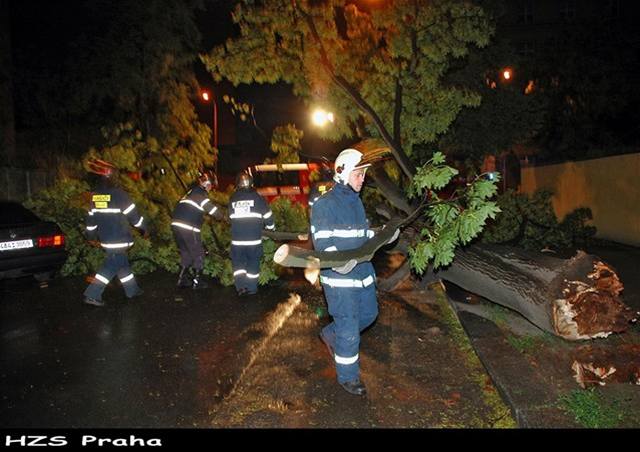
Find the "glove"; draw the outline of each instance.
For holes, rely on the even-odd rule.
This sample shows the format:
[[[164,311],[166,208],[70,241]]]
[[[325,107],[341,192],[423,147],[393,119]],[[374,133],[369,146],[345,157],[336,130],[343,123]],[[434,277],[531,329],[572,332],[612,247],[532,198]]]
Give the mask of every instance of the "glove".
[[[399,237],[400,231],[399,229],[396,229],[392,237],[387,243],[389,244],[394,242]]]
[[[352,271],[353,269],[357,264],[357,260],[356,259],[352,259],[342,266],[338,267],[331,268],[338,273],[342,274],[346,274]]]

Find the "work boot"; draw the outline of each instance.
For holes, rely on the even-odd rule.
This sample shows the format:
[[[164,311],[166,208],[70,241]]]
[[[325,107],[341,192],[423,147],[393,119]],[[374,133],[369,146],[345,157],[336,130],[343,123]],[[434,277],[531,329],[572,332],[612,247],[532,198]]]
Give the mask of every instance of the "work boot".
[[[330,343],[321,332],[320,334],[319,332],[319,339],[323,342],[327,349],[332,359],[335,359],[335,355],[334,350]]]
[[[186,288],[192,286],[191,281],[189,277],[190,269],[189,267],[181,267],[178,279],[177,286],[179,288]]]
[[[104,302],[102,300],[98,300],[90,297],[85,297],[84,299],[84,303],[95,306],[99,307],[103,307],[104,306]]]
[[[192,282],[192,289],[199,289],[208,288],[209,286],[204,279],[204,275],[202,274],[202,270],[200,270],[194,269],[194,274]]]
[[[359,379],[354,381],[350,381],[346,382],[340,384],[345,390],[351,394],[355,395],[362,396],[366,395],[366,388],[363,383]]]

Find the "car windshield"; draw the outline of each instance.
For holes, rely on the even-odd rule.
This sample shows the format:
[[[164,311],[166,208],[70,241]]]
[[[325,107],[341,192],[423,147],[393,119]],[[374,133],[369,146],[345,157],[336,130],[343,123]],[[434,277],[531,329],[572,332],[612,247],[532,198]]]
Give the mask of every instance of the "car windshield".
[[[39,221],[39,220],[34,214],[18,203],[2,202],[0,205],[0,225],[4,226],[23,223],[31,223]]]

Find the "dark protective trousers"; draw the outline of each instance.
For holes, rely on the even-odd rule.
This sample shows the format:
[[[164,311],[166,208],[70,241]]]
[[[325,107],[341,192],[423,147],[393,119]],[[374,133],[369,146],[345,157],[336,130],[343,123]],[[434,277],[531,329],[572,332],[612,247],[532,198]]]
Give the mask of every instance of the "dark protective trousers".
[[[192,267],[197,270],[202,270],[204,266],[205,251],[203,246],[200,232],[192,231],[176,227],[172,227],[175,239],[179,249],[182,267]]]
[[[260,263],[263,253],[263,249],[262,244],[249,246],[240,246],[231,244],[231,256],[234,279],[236,290],[245,289],[252,293],[257,292],[260,267]]]
[[[85,296],[98,300],[101,300],[102,295],[107,285],[114,276],[118,276],[125,291],[125,295],[129,298],[133,297],[140,291],[130,267],[126,251],[108,251],[102,266],[96,274],[93,282],[87,288],[84,293]]]
[[[343,383],[350,381],[358,380],[360,375],[359,362],[359,355],[360,333],[374,322],[378,314],[378,309],[375,284],[372,284],[365,288],[352,288],[332,287],[322,284],[327,302],[329,314],[333,317],[333,322],[326,326],[321,333],[323,337],[333,348],[338,382]]]

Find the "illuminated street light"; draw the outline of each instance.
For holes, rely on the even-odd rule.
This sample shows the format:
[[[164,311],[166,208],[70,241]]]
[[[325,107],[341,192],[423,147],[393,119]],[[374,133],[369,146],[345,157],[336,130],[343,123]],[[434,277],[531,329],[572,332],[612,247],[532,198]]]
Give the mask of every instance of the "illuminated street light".
[[[508,68],[505,68],[502,73],[502,75],[503,79],[507,81],[511,80],[511,79],[513,75],[512,69]]]
[[[217,103],[211,94],[207,91],[201,91],[201,97],[204,102],[212,101],[213,113],[213,144],[214,148],[218,149],[218,123],[217,118],[218,114]]]
[[[324,127],[328,122],[334,123],[334,117],[333,113],[326,111],[322,109],[316,109],[312,114],[312,120],[314,124],[320,127]]]

